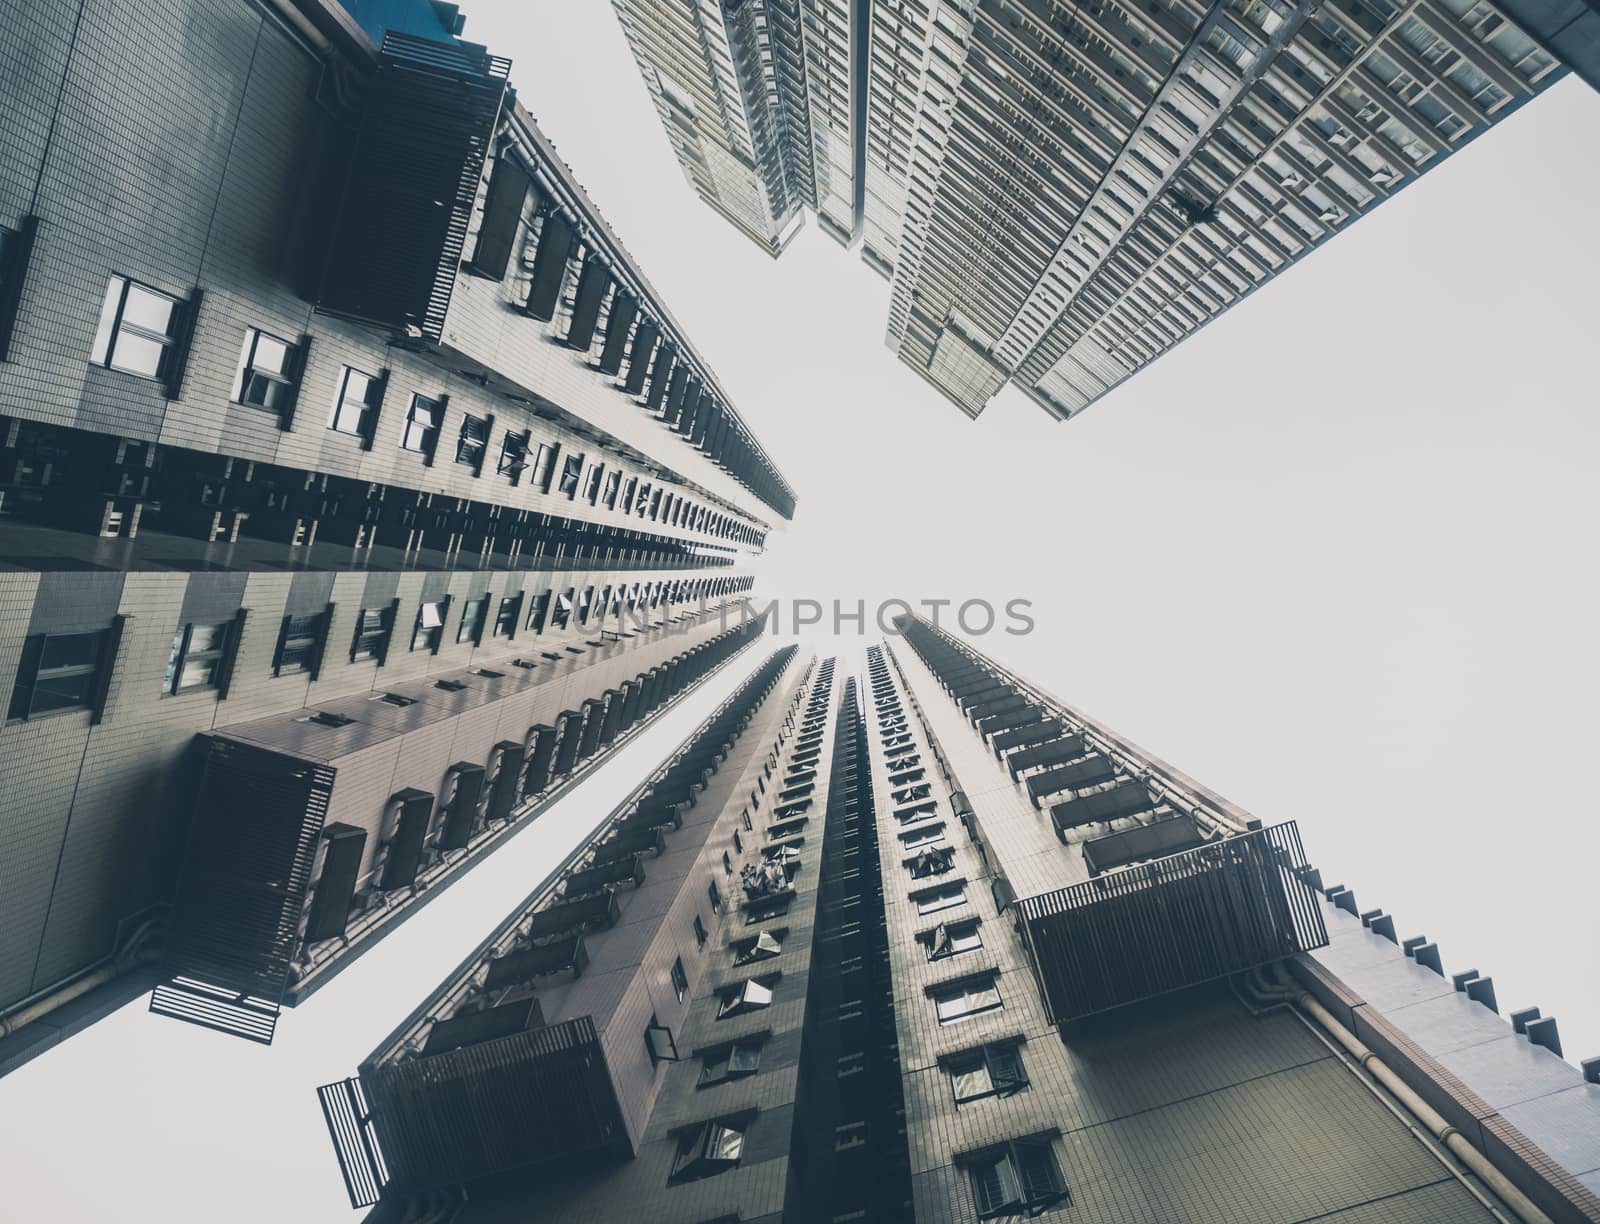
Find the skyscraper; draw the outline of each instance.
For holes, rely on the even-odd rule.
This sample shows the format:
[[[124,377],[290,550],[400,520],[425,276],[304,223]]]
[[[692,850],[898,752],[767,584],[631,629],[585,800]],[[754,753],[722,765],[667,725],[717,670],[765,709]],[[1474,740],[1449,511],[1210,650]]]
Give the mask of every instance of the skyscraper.
[[[824,231],[847,246],[855,240],[861,216],[862,166],[861,118],[865,109],[866,0],[715,0],[706,3],[663,5],[644,0],[613,0],[613,5],[682,168],[699,195],[771,255],[779,255],[801,226],[805,207],[815,212]]]
[[[454,6],[293,0],[190,5],[175,1],[144,9],[133,27],[108,5],[30,7],[0,86],[5,125],[0,197],[0,661],[8,705],[0,736],[0,1068],[29,1056],[157,978],[156,1009],[267,1041],[280,1005],[304,996],[527,820],[650,716],[745,646],[757,630],[740,616],[770,533],[792,516],[795,496],[702,357],[508,87],[508,62],[462,40]]]
[[[1320,5],[1280,3],[1081,5],[1049,0],[860,0],[856,23],[866,41],[860,57],[832,56],[828,81],[849,61],[860,101],[850,140],[861,156],[856,210],[863,260],[893,281],[886,340],[907,364],[967,414],[975,417],[1008,380],[1057,418],[1069,418],[1553,83],[1569,65],[1600,87],[1600,10],[1535,0],[1409,5],[1366,0]],[[773,125],[791,143],[771,159],[796,164],[822,117],[813,106],[809,125]],[[656,52],[638,37],[633,5],[617,4],[648,80]],[[705,88],[699,63],[679,61],[677,93]],[[722,4],[729,28],[753,5]],[[674,147],[694,178],[686,144],[674,133]],[[718,6],[704,3],[691,11],[705,22]]]
[[[517,1220],[974,1221],[1005,1218],[1202,1224],[1259,1221],[1575,1221],[1600,1219],[1600,1059],[1576,1068],[1562,1060],[1555,1022],[1532,1008],[1501,1020],[1492,980],[1470,971],[1446,977],[1438,947],[1320,878],[1292,822],[1270,826],[928,622],[909,617],[858,666],[775,655],[376,1050],[354,1078],[321,1089],[323,1108],[354,1200],[380,1220],[414,1219],[424,1208],[459,1224]]]

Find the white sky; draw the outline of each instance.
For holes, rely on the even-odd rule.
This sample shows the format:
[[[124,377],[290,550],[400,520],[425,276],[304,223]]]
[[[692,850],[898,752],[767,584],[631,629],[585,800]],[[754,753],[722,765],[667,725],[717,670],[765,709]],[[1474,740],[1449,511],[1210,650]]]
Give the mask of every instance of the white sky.
[[[698,201],[678,170],[608,5],[596,0],[477,1],[465,33],[510,57],[519,94],[640,262],[799,494],[799,516],[773,550],[763,591],[793,599],[1029,598],[1038,627],[1029,637],[988,636],[980,647],[1270,822],[1294,818],[1323,875],[1440,943],[1447,968],[1494,975],[1503,1011],[1534,1004],[1557,1016],[1569,1059],[1600,1054],[1600,989],[1593,967],[1600,806],[1581,781],[1599,735],[1596,554],[1597,324],[1600,97],[1567,80],[1071,423],[1058,424],[1010,389],[971,424],[882,347],[888,285],[811,225],[775,264]],[[282,1023],[271,1051],[144,1014],[143,1000],[0,1082],[0,1187],[28,1221],[352,1220],[312,1090],[353,1067],[660,755],[732,688],[738,677],[719,676],[676,715]]]

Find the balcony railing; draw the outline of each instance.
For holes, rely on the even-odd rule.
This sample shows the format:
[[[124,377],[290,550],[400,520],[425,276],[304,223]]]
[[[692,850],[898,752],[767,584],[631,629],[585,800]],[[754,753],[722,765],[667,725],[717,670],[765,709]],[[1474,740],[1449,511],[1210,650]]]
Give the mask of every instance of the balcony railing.
[[[537,1027],[427,1056],[362,1069],[360,1077],[325,1086],[318,1091],[354,1206],[370,1206],[391,1183],[402,1192],[439,1187],[600,1149],[621,1133],[622,1122],[593,1022],[586,1017],[547,1027]]]
[[[1048,1016],[1059,1025],[1155,996],[1230,975],[1329,943],[1314,893],[1300,876],[1306,865],[1295,823],[1287,822],[1207,844],[1059,890],[1022,899],[1016,909]]]
[[[270,1045],[298,940],[298,925],[335,777],[333,769],[220,738],[211,742],[186,861],[178,885],[166,957],[167,978],[152,995],[151,1011]]]

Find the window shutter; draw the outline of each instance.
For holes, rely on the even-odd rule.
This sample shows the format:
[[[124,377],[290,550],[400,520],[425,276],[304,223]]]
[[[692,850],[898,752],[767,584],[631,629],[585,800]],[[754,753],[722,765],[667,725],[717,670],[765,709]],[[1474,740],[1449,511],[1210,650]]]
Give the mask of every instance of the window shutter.
[[[290,358],[287,373],[290,380],[280,405],[278,427],[286,433],[292,429],[298,400],[301,390],[312,344],[312,337],[308,334],[303,334],[295,346]]]
[[[995,1091],[1002,1095],[1014,1092],[1025,1086],[1027,1082],[1018,1049],[1015,1045],[991,1046],[988,1051],[989,1072]]]
[[[218,664],[216,679],[217,700],[224,700],[228,697],[249,609],[240,607],[229,629]]]
[[[1019,1166],[1023,1195],[1030,1204],[1053,1199],[1062,1192],[1062,1185],[1049,1144],[1045,1141],[1032,1141],[1012,1145]]]
[[[164,392],[167,399],[176,401],[180,398],[198,316],[204,295],[202,290],[196,286],[192,291],[187,301],[179,304],[173,338],[166,357],[167,366],[164,380]]]
[[[367,405],[362,422],[361,450],[371,450],[376,436],[379,418],[387,390],[391,370],[384,368],[369,387]]]
[[[10,361],[9,352],[19,308],[22,289],[30,259],[38,222],[37,216],[29,215],[23,217],[14,231],[0,239],[0,362]]]

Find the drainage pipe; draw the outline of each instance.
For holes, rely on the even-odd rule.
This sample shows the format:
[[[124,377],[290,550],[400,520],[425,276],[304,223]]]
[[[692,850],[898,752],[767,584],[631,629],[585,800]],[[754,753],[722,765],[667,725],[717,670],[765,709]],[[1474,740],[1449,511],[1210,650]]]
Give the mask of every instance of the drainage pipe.
[[[1287,1004],[1299,1014],[1306,1016],[1345,1050],[1353,1060],[1396,1099],[1441,1144],[1487,1186],[1523,1224],[1554,1224],[1551,1219],[1494,1166],[1462,1133],[1439,1114],[1309,992],[1296,986],[1280,987],[1252,984],[1252,989],[1271,1002]]]

